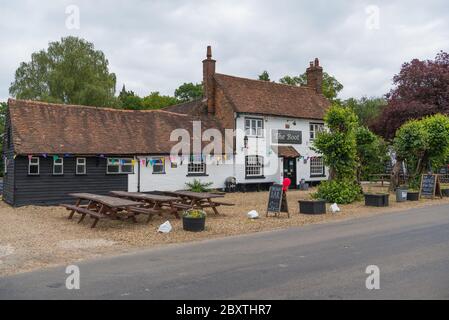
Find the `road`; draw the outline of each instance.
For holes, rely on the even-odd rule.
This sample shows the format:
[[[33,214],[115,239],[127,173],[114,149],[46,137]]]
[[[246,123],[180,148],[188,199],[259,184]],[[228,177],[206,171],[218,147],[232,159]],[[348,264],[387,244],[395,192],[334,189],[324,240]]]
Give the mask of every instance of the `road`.
[[[80,290],[68,290],[65,286],[65,266],[7,277],[0,279],[0,299],[243,299],[449,299],[449,205],[444,205],[329,223],[186,244],[168,246],[115,257],[92,260],[79,263],[80,273]],[[380,290],[368,290],[364,283],[369,274],[365,273],[367,265],[378,265],[380,272]]]

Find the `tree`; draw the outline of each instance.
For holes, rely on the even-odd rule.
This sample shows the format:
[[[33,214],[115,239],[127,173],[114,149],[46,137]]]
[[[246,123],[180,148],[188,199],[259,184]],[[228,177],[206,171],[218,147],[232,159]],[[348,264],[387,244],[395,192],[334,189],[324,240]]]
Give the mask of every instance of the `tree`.
[[[395,75],[393,79],[394,87],[386,96],[388,100],[388,106],[382,112],[376,121],[372,126],[373,130],[387,139],[392,139],[397,129],[403,124],[409,120],[422,118],[426,116],[438,113],[449,114],[449,54],[442,51],[436,55],[435,61],[429,60],[423,61],[415,59],[410,62],[403,64],[399,74]]]
[[[268,81],[268,82],[270,81],[270,77],[268,71],[264,70],[258,77],[259,80],[264,81]]]
[[[69,36],[58,41],[49,43],[48,49],[33,53],[30,62],[22,62],[16,72],[14,81],[11,85],[9,91],[12,96],[19,99],[27,99],[68,104],[77,104],[97,106],[107,106],[113,104],[116,81],[115,73],[110,73],[108,67],[109,63],[102,51],[95,50],[93,44],[77,37]]]
[[[393,143],[393,147],[396,154],[396,161],[392,174],[391,189],[397,188],[398,184],[399,169],[404,161],[406,163],[409,179],[409,185],[414,188],[417,188],[421,174],[443,165],[449,156],[449,117],[445,115],[437,114],[432,116],[428,116],[420,120],[410,120],[400,127],[397,131]]]
[[[322,89],[323,95],[327,98],[332,102],[336,102],[340,101],[337,98],[339,92],[343,89],[343,85],[334,77],[323,71],[323,76]],[[297,86],[302,86],[307,85],[307,75],[308,74],[304,73],[299,76],[285,76],[279,80],[280,83]]]
[[[360,99],[350,98],[342,102],[344,106],[352,109],[357,116],[359,120],[360,125],[365,126],[370,126],[376,119],[380,114],[387,103],[385,99],[381,98],[372,97],[372,98],[363,97]]]
[[[195,84],[191,83],[185,83],[180,86],[180,87],[176,89],[174,95],[176,99],[180,102],[186,102],[195,100],[201,98],[203,95],[203,85],[200,83]]]
[[[125,87],[125,85],[123,85],[123,87],[118,97],[119,103],[119,108],[123,109],[134,110],[139,110],[143,108],[142,100],[143,99],[138,96],[132,91],[127,91]]]
[[[159,92],[151,92],[150,94],[142,99],[142,108],[145,109],[159,109],[172,105],[179,103],[179,101],[174,97],[162,95],[161,96]]]

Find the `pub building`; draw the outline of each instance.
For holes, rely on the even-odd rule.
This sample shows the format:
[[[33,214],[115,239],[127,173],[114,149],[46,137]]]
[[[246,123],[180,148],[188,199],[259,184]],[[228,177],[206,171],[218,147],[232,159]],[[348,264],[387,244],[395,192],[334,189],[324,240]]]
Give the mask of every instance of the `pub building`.
[[[33,101],[9,99],[3,144],[4,176],[3,200],[14,206],[33,204],[58,204],[71,199],[68,193],[83,192],[107,194],[112,190],[147,192],[186,189],[185,183],[198,179],[203,182],[212,182],[211,188],[224,189],[228,178],[233,178],[240,190],[261,189],[288,177],[292,182],[291,188],[297,187],[301,181],[312,183],[327,179],[328,173],[321,156],[311,149],[312,141],[324,126],[323,117],[330,103],[322,94],[323,69],[316,58],[307,69],[307,85],[299,87],[215,73],[216,65],[209,46],[203,64],[204,98],[158,110],[123,110],[73,105],[62,105]],[[178,141],[170,141],[170,134],[177,129],[185,129],[193,137],[193,121],[201,121],[202,134],[208,129],[218,129],[225,137],[225,129],[232,129],[235,133],[231,150],[224,150],[218,154],[191,153],[186,155],[169,154]]]

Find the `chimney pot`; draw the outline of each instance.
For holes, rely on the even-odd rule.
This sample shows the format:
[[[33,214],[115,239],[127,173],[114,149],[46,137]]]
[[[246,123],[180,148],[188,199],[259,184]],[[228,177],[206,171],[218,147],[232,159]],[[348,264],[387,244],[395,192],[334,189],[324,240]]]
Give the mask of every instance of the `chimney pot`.
[[[212,50],[210,45],[208,46],[207,47],[207,59],[211,59],[212,57]]]
[[[317,58],[315,58],[315,66],[318,67],[319,65],[319,59]]]

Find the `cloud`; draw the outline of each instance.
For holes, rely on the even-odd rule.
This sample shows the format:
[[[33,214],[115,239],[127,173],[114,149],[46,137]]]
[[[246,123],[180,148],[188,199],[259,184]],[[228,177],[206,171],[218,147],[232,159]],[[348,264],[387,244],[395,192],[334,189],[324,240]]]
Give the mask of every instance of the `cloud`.
[[[335,76],[345,87],[341,97],[379,96],[391,89],[391,78],[399,71],[401,64],[414,58],[432,59],[439,50],[449,51],[449,4],[445,1],[427,1],[425,6],[416,0],[410,1],[300,1],[296,0],[256,1],[219,0],[215,1],[197,0],[146,1],[140,0],[116,1],[25,1],[18,0],[1,3],[2,18],[0,22],[0,100],[7,100],[9,84],[14,80],[14,73],[21,61],[29,61],[32,53],[47,47],[48,43],[69,35],[80,36],[94,43],[97,49],[104,51],[110,63],[110,70],[118,75],[117,90],[123,85],[141,95],[147,95],[151,90],[171,95],[182,82],[200,82],[202,75],[201,62],[205,55],[206,45],[212,44],[218,72],[245,77],[254,78],[264,70],[268,70],[272,79],[277,80],[287,74],[299,74],[304,72],[310,60],[318,56],[326,72]],[[80,30],[68,30],[65,25],[66,17],[65,8],[72,3],[80,8]],[[379,14],[379,28],[370,29],[365,26],[370,15],[368,6],[377,6]]]

